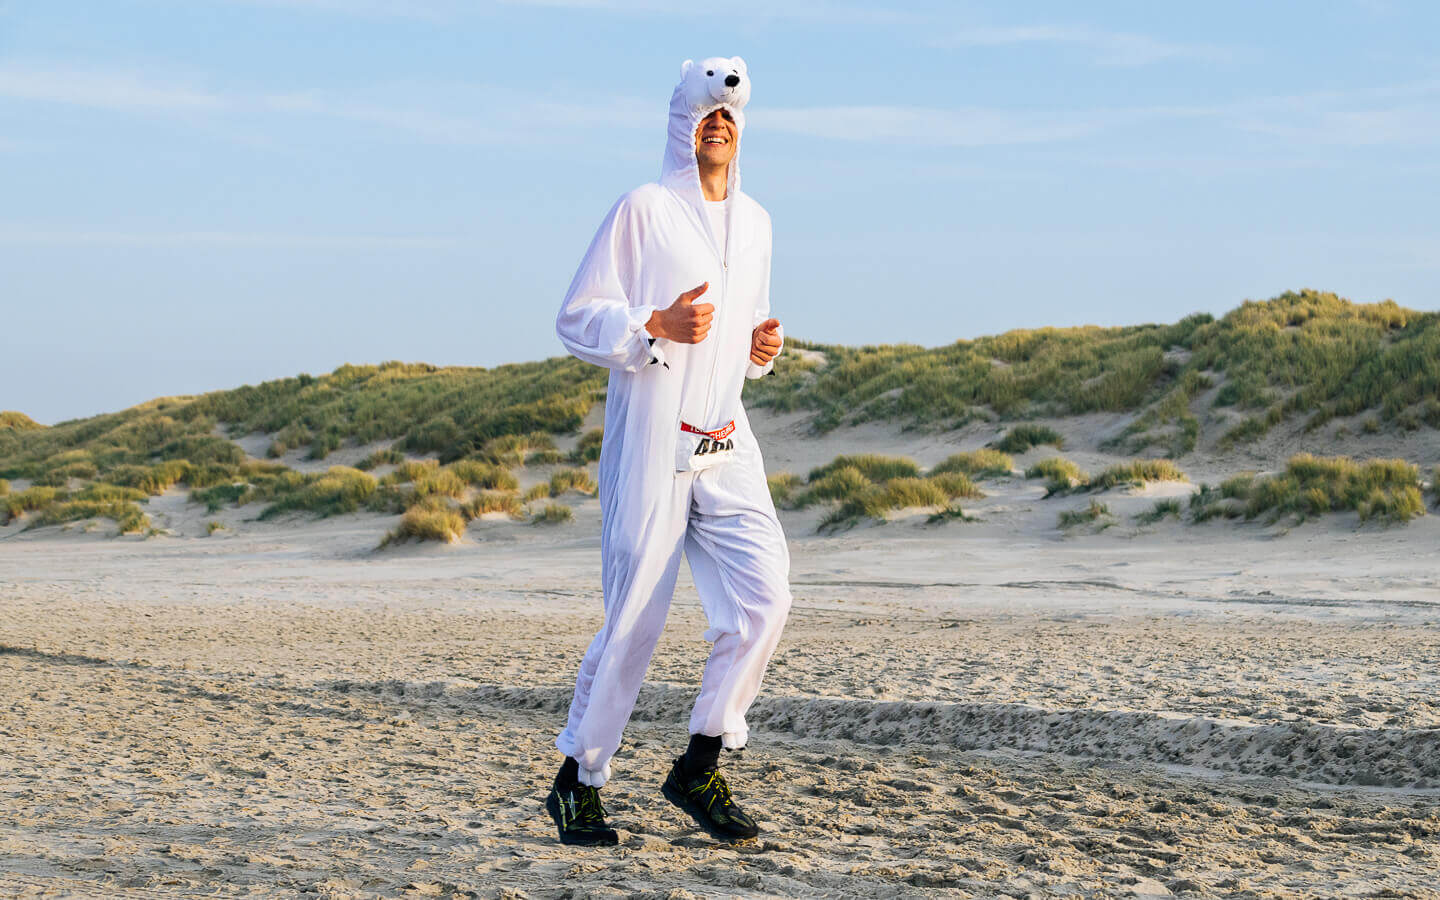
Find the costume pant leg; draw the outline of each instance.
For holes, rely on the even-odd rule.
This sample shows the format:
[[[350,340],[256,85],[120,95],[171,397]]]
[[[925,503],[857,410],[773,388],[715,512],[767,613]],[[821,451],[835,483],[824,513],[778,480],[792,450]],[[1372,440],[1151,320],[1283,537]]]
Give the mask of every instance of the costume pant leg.
[[[752,466],[743,460],[700,473],[692,492],[690,524],[686,534],[686,553],[709,625],[704,638],[714,643],[690,722],[690,733],[722,737],[723,746],[734,750],[744,746],[749,736],[745,715],[759,691],[765,669],[775,649],[791,606],[788,548],[771,500],[763,472],[757,458]]]
[[[618,747],[637,698],[649,662],[664,625],[678,573],[688,512],[691,475],[679,475],[674,478],[674,489],[649,510],[618,510],[602,532],[602,579],[604,587],[605,620],[582,660],[566,726],[556,741],[557,749],[579,762],[581,782],[600,787],[610,778],[609,762]]]

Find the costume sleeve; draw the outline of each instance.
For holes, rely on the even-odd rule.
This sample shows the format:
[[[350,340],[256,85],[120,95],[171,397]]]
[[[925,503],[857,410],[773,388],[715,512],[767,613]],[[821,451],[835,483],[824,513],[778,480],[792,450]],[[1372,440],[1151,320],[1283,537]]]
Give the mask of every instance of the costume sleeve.
[[[754,329],[770,317],[770,255],[768,246],[764,262],[765,272],[762,289],[757,301],[752,328],[752,335]],[[773,371],[775,361],[783,350],[783,325],[777,330],[782,342],[782,346],[772,358],[763,366],[748,361],[745,376],[749,379],[757,379]]]
[[[648,365],[666,365],[663,351],[643,327],[657,307],[633,304],[635,281],[639,271],[640,231],[635,211],[626,196],[616,203],[598,229],[573,279],[556,320],[557,335],[568,351],[581,360],[608,368],[636,372]]]

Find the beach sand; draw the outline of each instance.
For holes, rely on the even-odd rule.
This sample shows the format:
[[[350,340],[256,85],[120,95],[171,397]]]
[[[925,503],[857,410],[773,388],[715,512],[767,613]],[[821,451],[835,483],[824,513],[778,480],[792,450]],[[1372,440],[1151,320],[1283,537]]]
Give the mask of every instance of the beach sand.
[[[1136,523],[1133,516],[1194,486],[1174,483],[1103,494],[1113,526],[1057,530],[1057,512],[1086,505],[1088,496],[1045,499],[1037,481],[984,481],[985,499],[965,503],[972,520],[931,525],[921,510],[835,534],[816,534],[817,510],[783,513],[793,558],[794,611],[751,717],[751,746],[723,760],[737,794],[764,828],[758,842],[719,845],[663,800],[658,787],[679,749],[707,647],[702,613],[686,574],[604,797],[622,842],[615,850],[562,847],[541,805],[560,758],[553,747],[584,647],[601,621],[597,500],[568,495],[575,521],[546,527],[489,516],[473,522],[461,544],[375,548],[394,515],[254,522],[255,506],[206,514],[178,488],[147,504],[164,536],[112,538],[104,521],[0,534],[0,896],[190,897],[1055,896],[1440,896],[1440,515],[1387,529],[1338,514],[1299,525]],[[808,438],[796,416],[763,420],[770,469],[803,472],[841,452],[905,452],[928,465],[989,435],[923,436],[872,426]],[[1090,469],[1106,462],[1096,448],[1115,423],[1098,416],[1068,454]],[[1223,477],[1246,461],[1197,456],[1185,464],[1193,479]],[[1054,454],[1039,447],[1017,464]]]

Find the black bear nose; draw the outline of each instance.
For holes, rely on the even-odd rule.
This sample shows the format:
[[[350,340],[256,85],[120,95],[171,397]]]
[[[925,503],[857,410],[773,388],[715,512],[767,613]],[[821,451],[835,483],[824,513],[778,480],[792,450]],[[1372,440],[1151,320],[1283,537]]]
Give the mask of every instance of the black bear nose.
[[[736,87],[740,82],[740,77],[735,74],[730,74],[725,78],[724,83],[727,87]]]

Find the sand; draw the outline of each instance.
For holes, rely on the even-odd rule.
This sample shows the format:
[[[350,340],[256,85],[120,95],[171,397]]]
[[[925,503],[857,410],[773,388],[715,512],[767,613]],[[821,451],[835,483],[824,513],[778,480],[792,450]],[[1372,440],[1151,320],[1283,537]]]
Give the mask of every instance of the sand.
[[[788,513],[796,607],[752,716],[752,746],[725,759],[734,786],[765,832],[755,843],[718,845],[662,799],[657,788],[678,748],[706,649],[697,599],[685,579],[604,798],[622,841],[613,851],[562,847],[540,805],[559,758],[552,747],[582,650],[599,622],[597,501],[571,496],[576,521],[553,527],[477,520],[461,544],[373,549],[395,516],[255,523],[248,507],[207,516],[178,490],[152,501],[150,515],[173,533],[144,540],[107,537],[105,524],[0,533],[0,896],[528,897],[713,896],[1440,896],[1440,516],[1385,530],[1339,516],[1291,528],[1229,524],[1136,526],[1130,517],[1184,484],[1105,496],[1119,523],[1098,533],[1056,530],[1056,514],[1089,498],[1046,499],[1033,481],[986,482],[987,498],[966,506],[978,521],[927,526],[923,512],[829,536],[814,533],[815,512]],[[841,451],[823,441],[776,451],[771,467],[800,471]],[[910,439],[913,455],[930,464],[956,447],[934,437]],[[867,450],[897,435],[857,430],[834,440]]]

